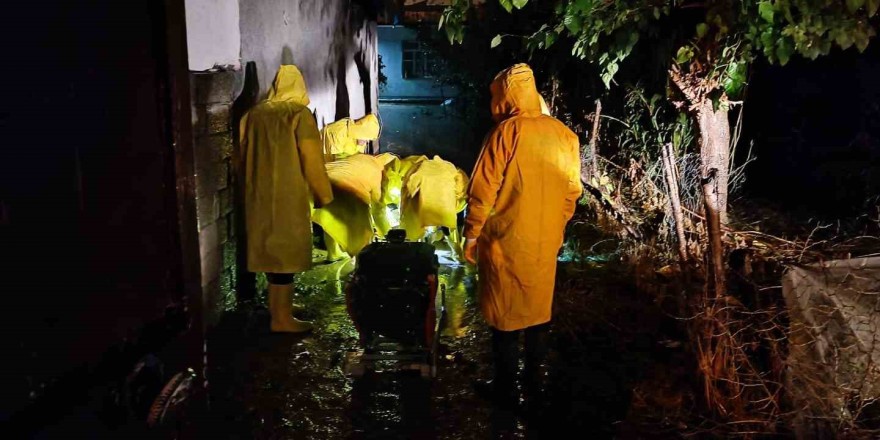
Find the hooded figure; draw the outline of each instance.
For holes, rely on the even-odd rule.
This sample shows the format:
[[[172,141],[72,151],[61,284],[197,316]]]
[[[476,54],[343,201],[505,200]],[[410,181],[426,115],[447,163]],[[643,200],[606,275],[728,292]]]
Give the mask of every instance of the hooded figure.
[[[309,102],[303,77],[295,66],[287,65],[280,68],[266,100],[256,105],[240,121],[240,150],[235,164],[243,192],[247,245],[247,269],[253,272],[265,272],[269,281],[269,304],[272,317],[272,330],[289,332],[304,331],[311,328],[310,324],[292,318],[292,274],[304,271],[311,267],[312,243],[311,239],[310,200],[312,195],[317,204],[328,204],[334,199],[324,166],[321,139],[314,117],[306,106]]]
[[[466,203],[468,176],[451,163],[436,156],[434,158],[421,160],[414,164],[404,177],[401,194],[401,227],[406,230],[407,240],[419,240],[424,236],[427,227],[444,227],[449,229],[451,245],[454,252],[460,256],[457,214],[465,209]]]
[[[373,236],[373,228],[371,218],[371,208],[381,202],[382,176],[385,164],[385,158],[364,154],[355,154],[326,164],[326,168],[335,197],[332,203],[314,211],[311,220],[323,227],[328,253],[328,260],[332,261],[342,257],[341,252],[354,256],[370,242]]]
[[[557,256],[563,242],[564,229],[573,214],[577,199],[581,196],[579,142],[577,136],[557,119],[543,114],[532,70],[525,64],[517,64],[499,73],[491,84],[491,109],[496,125],[487,136],[471,177],[468,195],[468,209],[464,228],[466,260],[478,264],[480,309],[493,331],[493,352],[495,356],[495,378],[493,391],[506,402],[511,402],[518,359],[518,330],[526,329],[526,391],[537,393],[540,385],[539,365],[544,355],[542,339],[550,320],[555,280]]]
[[[392,215],[393,208],[399,207],[402,182],[402,177],[400,173],[401,165],[401,159],[392,153],[385,152],[374,156],[384,164],[381,183],[381,192],[382,196],[380,202],[372,205],[371,213],[375,229],[379,236],[385,237],[391,229],[400,222]]]
[[[365,152],[363,142],[378,139],[380,132],[380,126],[378,118],[373,114],[368,114],[362,118],[355,120],[345,118],[326,125],[322,131],[324,143],[324,150],[325,158],[330,161]]]

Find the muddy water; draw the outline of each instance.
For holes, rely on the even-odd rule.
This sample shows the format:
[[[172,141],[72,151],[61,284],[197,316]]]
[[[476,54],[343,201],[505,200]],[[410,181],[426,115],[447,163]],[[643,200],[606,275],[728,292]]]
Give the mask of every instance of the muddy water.
[[[651,341],[626,336],[618,338],[607,324],[622,321],[639,322],[641,308],[617,307],[610,316],[592,306],[567,307],[578,316],[569,316],[558,305],[621,296],[621,292],[608,287],[591,292],[557,293],[557,313],[566,329],[554,324],[548,372],[548,412],[538,420],[498,409],[473,393],[473,380],[489,376],[490,365],[488,332],[476,309],[474,272],[466,266],[452,264],[447,255],[442,255],[441,282],[447,286],[447,320],[441,334],[441,355],[437,378],[427,381],[412,373],[391,371],[354,380],[343,373],[343,352],[357,347],[357,334],[346,312],[343,293],[344,283],[354,266],[351,260],[321,265],[297,278],[299,300],[309,308],[305,316],[316,321],[316,331],[308,336],[269,334],[267,313],[261,306],[247,305],[228,315],[209,339],[209,385],[211,392],[211,416],[206,429],[222,438],[426,438],[449,439],[505,438],[556,438],[571,429],[581,434],[575,438],[611,438],[627,415],[632,385],[647,363],[645,354],[651,351]]]

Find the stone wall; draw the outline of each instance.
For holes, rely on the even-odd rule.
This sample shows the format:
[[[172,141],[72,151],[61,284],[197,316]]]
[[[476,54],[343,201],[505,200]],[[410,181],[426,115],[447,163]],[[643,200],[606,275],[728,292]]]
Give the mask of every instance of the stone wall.
[[[264,98],[278,68],[283,64],[297,64],[304,74],[311,99],[311,108],[321,126],[344,117],[358,117],[377,110],[378,90],[378,50],[375,19],[359,2],[336,0],[240,0],[238,29],[232,24],[228,26],[231,33],[240,32],[242,69],[224,70],[216,56],[201,45],[190,46],[190,60],[214,60],[215,70],[191,73],[197,203],[205,323],[210,328],[239,300],[253,299],[254,275],[244,270],[243,247],[243,226],[237,217],[231,159],[237,143],[235,126],[242,115],[260,100]],[[192,14],[186,24],[215,35],[224,27],[216,25],[217,17],[202,23],[207,18]],[[186,5],[191,8],[206,2],[191,0]],[[193,71],[208,65],[203,64],[189,66]]]
[[[223,311],[233,306],[235,302],[235,258],[236,252],[234,218],[235,212],[233,200],[233,178],[231,163],[233,144],[231,110],[241,72],[228,70],[191,74],[196,182],[196,189],[203,295],[206,327],[210,327],[218,321]]]

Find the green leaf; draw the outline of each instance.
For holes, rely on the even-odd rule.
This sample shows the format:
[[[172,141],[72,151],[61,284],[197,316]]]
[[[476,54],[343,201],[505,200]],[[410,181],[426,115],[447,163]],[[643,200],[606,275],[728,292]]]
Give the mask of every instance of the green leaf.
[[[699,38],[703,38],[708,32],[709,28],[707,24],[705,23],[701,23],[696,26],[696,31],[698,39]]]
[[[845,50],[852,46],[854,42],[853,38],[847,30],[841,29],[837,29],[829,34],[833,36],[835,42],[840,48]]]
[[[528,0],[512,0],[513,5],[518,9],[522,9],[528,2]]]
[[[444,29],[450,44],[453,44],[455,41],[455,33],[456,35],[455,27],[450,24],[448,24]]]
[[[490,48],[494,48],[501,44],[502,40],[502,35],[498,34],[491,40],[490,44]]]
[[[659,20],[661,16],[661,11],[658,7],[654,7],[653,10],[653,15],[656,20]]]
[[[582,27],[582,20],[580,16],[574,14],[570,15],[565,15],[563,22],[565,26],[571,34],[576,34],[580,32]]]
[[[545,38],[544,45],[545,43],[545,48],[549,48],[555,41],[557,37],[557,33],[549,32],[545,34]]]
[[[513,8],[513,4],[512,0],[498,0],[501,6],[509,13],[511,13]]]
[[[877,10],[880,9],[880,0],[867,0],[865,3],[865,8],[868,12],[868,18],[870,18],[877,14]]]
[[[616,63],[612,62],[605,66],[605,71],[602,73],[601,78],[606,87],[606,88],[610,88],[610,84],[614,76],[617,72],[619,67]]]
[[[729,65],[726,72],[727,77],[724,83],[725,91],[729,97],[738,97],[744,88],[746,81],[747,68],[745,62],[734,62]]]
[[[763,1],[759,3],[759,14],[763,19],[769,23],[772,23],[774,18],[774,9],[772,4],[768,1]]]
[[[869,18],[873,17],[878,11],[879,8],[880,10],[880,0],[867,0],[866,2],[866,6],[867,14]]]
[[[870,35],[861,28],[857,28],[854,32],[854,42],[859,52],[863,52],[867,48],[869,43]]]
[[[846,0],[846,4],[849,11],[851,12],[855,12],[865,4],[865,0]]]
[[[592,0],[578,0],[575,2],[575,6],[578,11],[585,12],[589,11],[592,7]]]
[[[774,44],[774,37],[772,29],[767,29],[761,34],[760,39],[761,45],[767,48],[772,48]]]
[[[775,53],[779,61],[780,65],[784,66],[787,64],[794,50],[794,46],[789,38],[781,38],[778,42]]]
[[[694,54],[692,49],[687,46],[682,46],[677,52],[675,60],[677,64],[685,64],[689,62],[693,58]]]

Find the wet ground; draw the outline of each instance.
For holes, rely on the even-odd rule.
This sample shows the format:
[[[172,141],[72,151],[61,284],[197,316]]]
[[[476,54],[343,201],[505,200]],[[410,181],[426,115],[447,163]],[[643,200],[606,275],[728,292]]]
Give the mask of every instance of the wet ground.
[[[499,410],[473,392],[472,381],[489,376],[490,365],[488,332],[476,308],[474,275],[472,269],[442,257],[441,282],[447,286],[448,319],[441,338],[441,355],[437,378],[428,381],[410,372],[384,372],[353,379],[343,373],[344,351],[357,347],[357,334],[347,315],[342,288],[354,264],[348,261],[320,265],[297,278],[298,300],[309,307],[304,316],[317,322],[317,331],[308,335],[280,335],[268,333],[268,313],[260,306],[244,305],[227,316],[209,339],[209,375],[211,394],[211,414],[209,430],[224,438],[280,439],[285,438],[420,438],[435,439],[524,438],[571,438],[563,433],[575,432],[577,438],[643,437],[630,425],[632,393],[640,380],[666,368],[656,361],[671,356],[656,339],[663,319],[648,299],[641,299],[631,288],[626,276],[600,266],[561,262],[548,363],[548,410],[541,418],[525,418],[521,413]]]

